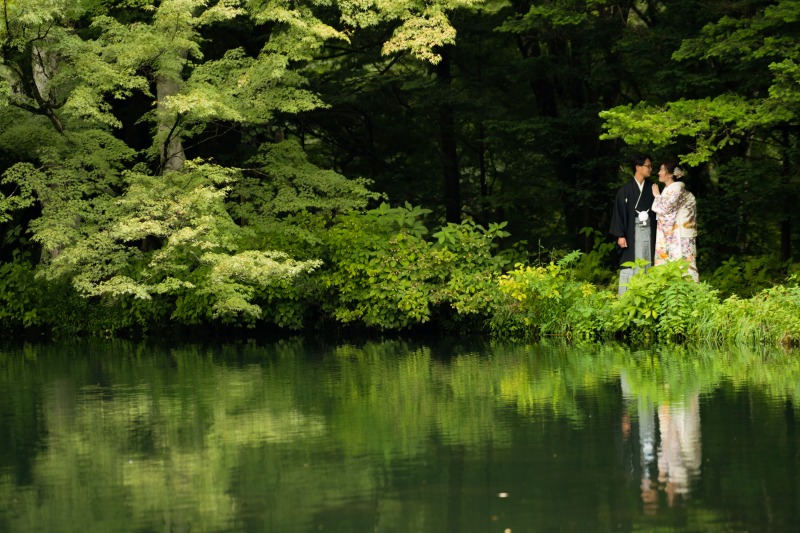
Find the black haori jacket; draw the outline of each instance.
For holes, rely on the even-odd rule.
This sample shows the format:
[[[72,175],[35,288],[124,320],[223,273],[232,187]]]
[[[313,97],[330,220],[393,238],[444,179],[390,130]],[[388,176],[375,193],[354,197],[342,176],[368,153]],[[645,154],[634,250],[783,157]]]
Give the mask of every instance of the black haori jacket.
[[[654,199],[651,182],[646,179],[640,192],[636,179],[632,179],[618,190],[615,199],[609,233],[616,241],[619,237],[625,237],[628,245],[624,250],[617,245],[617,249],[619,253],[619,264],[635,260],[635,228],[634,224],[639,212],[647,210],[649,217],[648,223],[651,235],[651,259],[654,255],[656,235],[656,214],[651,210]]]

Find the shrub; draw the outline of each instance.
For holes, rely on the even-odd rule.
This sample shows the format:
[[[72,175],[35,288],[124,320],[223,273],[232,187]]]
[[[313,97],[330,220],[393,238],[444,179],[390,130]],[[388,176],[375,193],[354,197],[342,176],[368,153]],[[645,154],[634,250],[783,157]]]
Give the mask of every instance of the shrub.
[[[725,261],[704,280],[719,290],[723,297],[735,295],[744,298],[752,297],[764,289],[785,281],[787,270],[790,266],[790,262],[781,262],[775,255],[765,255],[741,259],[732,257]]]
[[[574,280],[572,271],[568,266],[580,256],[580,252],[575,251],[555,263],[552,262],[546,266],[526,266],[518,263],[515,269],[499,278],[498,283],[501,291],[506,297],[505,306],[497,311],[492,321],[491,326],[493,332],[502,336],[513,336],[530,337],[540,335],[568,335],[574,332],[583,337],[595,335],[595,325],[599,323],[596,311],[602,308],[599,304],[604,297],[586,298],[597,293],[595,285]],[[596,309],[590,302],[598,304]]]
[[[608,336],[607,325],[611,318],[612,310],[612,304],[615,300],[615,294],[607,290],[597,290],[593,285],[583,284],[583,297],[576,300],[567,312],[567,318],[570,329],[569,335],[576,340],[592,341]]]
[[[447,259],[441,261],[446,267],[441,278],[442,286],[436,291],[435,302],[451,307],[459,316],[470,315],[488,315],[496,306],[501,297],[498,285],[496,281],[504,266],[510,263],[513,252],[494,254],[496,240],[510,235],[503,229],[507,223],[491,224],[487,230],[469,219],[459,224],[448,224],[432,236],[437,239],[432,248],[433,252]]]
[[[7,330],[13,330],[19,328],[29,328],[41,325],[44,319],[41,306],[45,297],[44,286],[35,279],[34,269],[29,260],[29,253],[14,250],[12,261],[0,264],[0,324]]]
[[[611,258],[613,252],[615,248],[615,243],[609,241],[606,235],[596,229],[585,227],[580,230],[580,233],[593,238],[593,245],[591,251],[581,255],[573,265],[575,279],[592,283],[599,286],[606,286],[610,285],[616,276],[615,269],[611,266],[613,262]]]
[[[611,307],[611,315],[608,327],[610,331],[647,341],[658,339],[662,341],[673,342],[694,337],[700,320],[704,314],[713,313],[718,303],[715,291],[706,284],[693,282],[688,274],[689,264],[684,260],[674,261],[644,270],[646,263],[643,259],[622,265],[639,269],[629,282],[626,292],[615,301]]]
[[[433,235],[438,242],[429,242],[425,238],[429,231],[420,218],[431,211],[407,204],[403,207],[392,208],[385,204],[366,212],[353,212],[340,216],[325,237],[326,266],[320,274],[325,293],[322,308],[341,323],[357,323],[381,329],[401,329],[428,322],[435,310],[444,308],[453,310],[457,316],[488,314],[498,296],[494,280],[507,260],[501,255],[493,255],[494,240],[508,234],[502,230],[504,224],[493,225],[487,230],[469,220],[459,224],[449,224]]]
[[[775,344],[787,346],[800,346],[800,288],[796,284],[792,286],[778,286],[763,290],[751,299],[742,299],[735,295],[728,298],[704,321],[700,324],[698,338],[704,342],[719,344],[728,343],[752,345],[767,344]]]

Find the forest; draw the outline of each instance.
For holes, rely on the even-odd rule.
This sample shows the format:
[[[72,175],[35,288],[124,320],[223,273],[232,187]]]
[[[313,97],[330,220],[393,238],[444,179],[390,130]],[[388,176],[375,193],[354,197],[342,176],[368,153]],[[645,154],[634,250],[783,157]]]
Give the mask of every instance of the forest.
[[[561,335],[572,338],[640,337],[667,341],[766,342],[788,345],[800,343],[800,290],[797,286],[800,106],[800,4],[792,0],[45,0],[0,0],[0,329],[2,335],[95,336],[147,335],[168,328],[230,328],[246,332],[349,330],[405,331],[417,328],[518,337]],[[677,262],[636,277],[625,296],[617,298],[616,250],[607,233],[615,190],[631,178],[630,157],[649,153],[655,163],[676,158],[687,171],[686,186],[697,197],[699,285],[684,280],[685,266]]]

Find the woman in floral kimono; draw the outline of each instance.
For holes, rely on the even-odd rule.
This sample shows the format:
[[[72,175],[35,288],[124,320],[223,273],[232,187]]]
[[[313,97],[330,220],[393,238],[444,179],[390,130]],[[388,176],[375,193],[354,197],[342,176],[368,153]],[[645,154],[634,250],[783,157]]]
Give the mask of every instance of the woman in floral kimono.
[[[699,276],[696,264],[696,203],[694,195],[686,190],[684,182],[678,181],[685,175],[675,162],[669,162],[663,163],[658,174],[659,181],[665,185],[664,191],[659,191],[658,184],[653,184],[653,194],[655,198],[652,207],[658,218],[656,234],[654,265],[662,264],[666,262],[683,258],[690,263],[689,273],[694,281],[699,281]]]

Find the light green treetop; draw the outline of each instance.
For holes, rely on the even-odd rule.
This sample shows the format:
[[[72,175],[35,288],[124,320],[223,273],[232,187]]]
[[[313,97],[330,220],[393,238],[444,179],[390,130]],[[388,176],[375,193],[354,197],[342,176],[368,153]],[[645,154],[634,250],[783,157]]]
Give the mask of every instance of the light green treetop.
[[[800,43],[797,38],[797,25],[800,18],[800,4],[794,1],[780,0],[773,5],[765,7],[752,16],[737,18],[728,15],[703,28],[700,36],[685,40],[672,57],[677,61],[718,62],[733,73],[741,71],[738,91],[728,89],[724,92],[699,99],[680,99],[660,104],[649,102],[619,106],[600,113],[606,132],[601,138],[619,138],[632,145],[667,146],[680,137],[695,138],[694,148],[681,156],[682,161],[693,165],[709,160],[719,149],[747,137],[766,135],[769,130],[784,125],[797,123],[800,113]]]

